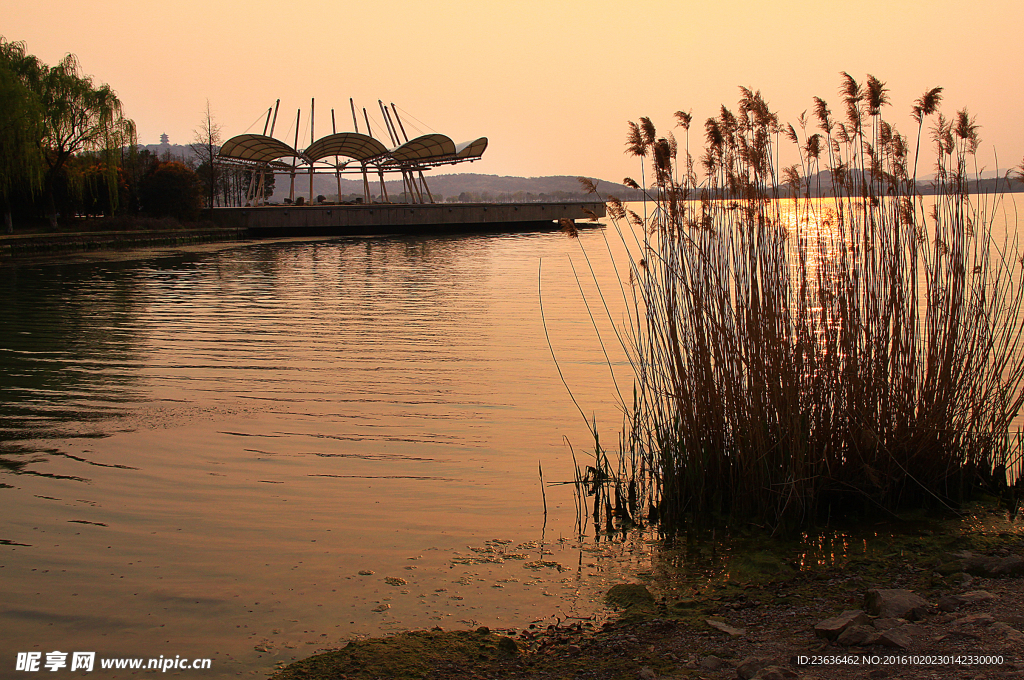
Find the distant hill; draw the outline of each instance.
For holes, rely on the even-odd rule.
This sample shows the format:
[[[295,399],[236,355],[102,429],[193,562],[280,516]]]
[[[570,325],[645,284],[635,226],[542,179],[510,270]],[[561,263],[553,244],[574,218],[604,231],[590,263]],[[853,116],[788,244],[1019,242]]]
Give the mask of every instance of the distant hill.
[[[140,150],[147,150],[161,158],[168,157],[175,160],[184,161],[189,161],[195,159],[196,155],[193,151],[190,145],[168,144],[155,144],[141,145],[136,146]]]
[[[435,199],[472,202],[580,201],[593,200],[594,196],[586,193],[575,176],[518,177],[471,173],[433,175],[426,172],[427,184]],[[988,178],[970,182],[970,191],[988,193],[998,191],[1009,193],[1024,192],[1024,182],[1012,181],[1008,183],[1004,178]],[[189,145],[167,144],[138,145],[160,157],[189,162],[195,161],[195,155]],[[639,192],[621,184],[595,178],[588,178],[595,182],[602,197],[614,196],[622,200],[638,200],[642,198]],[[825,169],[809,180],[812,196],[831,196],[833,182],[831,173]],[[333,200],[339,191],[336,177],[318,174],[314,179],[314,196],[323,195]],[[342,178],[341,183],[341,197],[350,199],[363,195],[362,180]],[[273,202],[280,202],[289,196],[290,182],[287,174],[278,174]],[[296,173],[295,196],[309,197],[308,174]],[[389,197],[398,197],[405,190],[400,179],[385,182]],[[933,179],[918,180],[918,190],[923,196],[934,195]],[[380,195],[379,181],[371,173],[370,180],[371,194]]]
[[[458,200],[461,195],[465,201],[483,202],[524,201],[576,201],[593,200],[594,196],[586,193],[575,176],[516,177],[473,173],[432,175],[426,172],[427,185],[435,198]],[[188,163],[197,161],[195,154],[189,145],[167,144],[149,144],[137,146],[161,157]],[[623,200],[640,200],[640,193],[623,185],[588,177],[595,183],[603,198],[613,195]],[[314,196],[322,195],[332,199],[338,194],[338,180],[330,175],[315,175],[314,180]],[[363,196],[362,179],[348,179],[354,175],[347,175],[341,179],[341,193],[343,197]],[[290,194],[290,180],[287,174],[278,174],[272,202],[280,202]],[[298,171],[295,182],[295,196],[309,197],[308,175]],[[389,180],[385,184],[389,196],[399,196],[404,190],[401,180]],[[371,194],[380,195],[379,180],[370,174]]]
[[[1001,178],[992,177],[978,180],[970,179],[968,183],[970,193],[992,193],[996,192],[1011,193],[1017,193],[1024,192],[1024,182],[1014,181],[1007,181],[1005,177]],[[824,170],[811,177],[809,184],[812,196],[831,196],[833,189],[833,178],[830,171]],[[919,179],[917,183],[918,192],[925,196],[935,195],[936,191],[933,178]],[[851,173],[856,185],[860,180],[861,171],[855,171]]]

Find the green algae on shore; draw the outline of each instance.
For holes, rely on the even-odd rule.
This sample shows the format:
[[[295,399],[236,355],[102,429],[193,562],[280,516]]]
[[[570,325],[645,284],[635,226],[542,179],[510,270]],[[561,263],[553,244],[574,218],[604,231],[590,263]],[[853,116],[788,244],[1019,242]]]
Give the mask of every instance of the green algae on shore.
[[[612,585],[605,602],[619,610],[618,618],[603,625],[567,619],[548,626],[533,626],[505,637],[481,628],[475,631],[430,630],[349,642],[346,647],[293,663],[272,676],[271,680],[331,680],[497,678],[545,679],[585,677],[602,680],[633,679],[646,667],[657,677],[689,677],[712,666],[735,677],[735,667],[752,653],[776,658],[784,664],[790,657],[822,646],[812,630],[817,622],[858,606],[869,588],[906,588],[934,602],[961,588],[974,587],[957,555],[972,553],[985,555],[1024,554],[1024,524],[1007,520],[1005,512],[994,503],[970,505],[959,519],[907,519],[902,522],[823,534],[800,542],[767,540],[720,542],[712,559],[694,559],[692,550],[663,548],[656,570],[640,577],[643,582]],[[981,584],[999,593],[1005,610],[1024,597],[1020,579],[1011,577]],[[974,644],[967,640],[948,636],[958,625],[938,615],[927,624],[946,637],[937,642],[921,636],[920,645]],[[1014,644],[1011,630],[1004,641],[995,637],[985,644]]]
[[[323,653],[292,664],[271,677],[275,680],[287,680],[315,678],[387,678],[395,680],[431,677],[435,672],[470,667],[482,669],[492,667],[498,662],[518,654],[518,644],[510,638],[492,633],[485,627],[474,631],[445,631],[438,628],[433,630],[408,632],[390,637],[351,641],[342,649]]]

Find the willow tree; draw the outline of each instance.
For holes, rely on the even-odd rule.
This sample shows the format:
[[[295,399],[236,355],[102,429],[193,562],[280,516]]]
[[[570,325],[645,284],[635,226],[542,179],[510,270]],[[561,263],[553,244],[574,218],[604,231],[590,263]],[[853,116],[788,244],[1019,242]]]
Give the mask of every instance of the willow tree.
[[[5,230],[9,233],[13,230],[11,212],[12,196],[19,193],[33,195],[41,189],[43,175],[43,161],[39,143],[42,133],[42,114],[41,103],[29,83],[37,82],[43,68],[36,58],[26,53],[24,43],[7,41],[0,35],[0,109],[4,115],[0,117],[0,209],[3,213]]]
[[[0,191],[7,192],[17,183],[41,190],[45,210],[52,228],[56,227],[55,191],[70,158],[84,152],[98,152],[104,162],[112,204],[116,202],[118,166],[122,147],[135,143],[134,122],[124,117],[122,104],[109,85],[95,86],[91,77],[81,75],[77,57],[69,54],[52,68],[26,54],[24,43],[7,41],[0,37],[0,74],[4,109],[18,112],[12,122],[8,116],[0,137],[4,147],[0,164]],[[8,145],[15,151],[8,155]],[[13,108],[6,106],[9,99]]]
[[[40,81],[39,97],[44,108],[42,145],[46,167],[44,186],[46,211],[52,227],[56,228],[56,211],[54,196],[57,181],[70,157],[83,152],[99,152],[104,161],[112,204],[116,204],[117,172],[122,147],[135,144],[135,127],[132,121],[124,117],[122,104],[109,85],[94,86],[91,77],[79,75],[79,66],[76,56],[69,54],[56,65],[47,69]]]

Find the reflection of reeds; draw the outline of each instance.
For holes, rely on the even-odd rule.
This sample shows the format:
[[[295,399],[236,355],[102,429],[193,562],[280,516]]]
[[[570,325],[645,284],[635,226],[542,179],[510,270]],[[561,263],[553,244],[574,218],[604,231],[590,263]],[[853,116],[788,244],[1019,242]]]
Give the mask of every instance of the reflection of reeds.
[[[970,194],[978,128],[965,110],[949,121],[939,114],[931,135],[938,155],[933,208],[916,191],[917,151],[880,115],[888,100],[885,84],[870,76],[863,86],[844,72],[841,90],[846,118],[834,119],[824,99],[815,99],[816,132],[808,133],[808,119],[784,127],[759,93],[743,88],[737,114],[725,108],[705,122],[704,180],[698,181],[687,145],[683,160],[672,136],[658,137],[648,119],[631,125],[627,151],[649,160],[648,191],[654,208],[645,219],[610,198],[608,211],[633,255],[628,264],[631,323],[624,333],[636,374],[636,388],[616,465],[598,443],[594,465],[578,473],[579,484],[594,496],[594,513],[634,520],[648,516],[670,526],[740,521],[786,530],[828,517],[933,504],[955,505],[978,488],[999,489],[1020,475],[1020,450],[1008,431],[1022,404],[1024,296],[1016,237],[993,240],[992,226],[1000,196]],[[919,123],[935,115],[942,91],[935,87],[918,100],[912,112]],[[800,163],[780,169],[778,144],[783,136],[798,146]],[[690,115],[679,113],[680,124],[689,129]]]

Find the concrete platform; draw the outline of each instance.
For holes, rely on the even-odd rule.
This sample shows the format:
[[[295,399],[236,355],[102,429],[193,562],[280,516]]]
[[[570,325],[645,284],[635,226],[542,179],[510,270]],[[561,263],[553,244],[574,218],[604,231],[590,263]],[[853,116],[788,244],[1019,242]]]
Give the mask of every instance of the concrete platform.
[[[606,213],[604,202],[577,203],[479,203],[338,205],[272,206],[213,209],[212,219],[219,227],[245,230],[250,236],[337,235],[427,234],[463,231],[534,231],[558,228],[558,220],[565,218],[572,220],[587,220],[593,215],[604,217]]]

